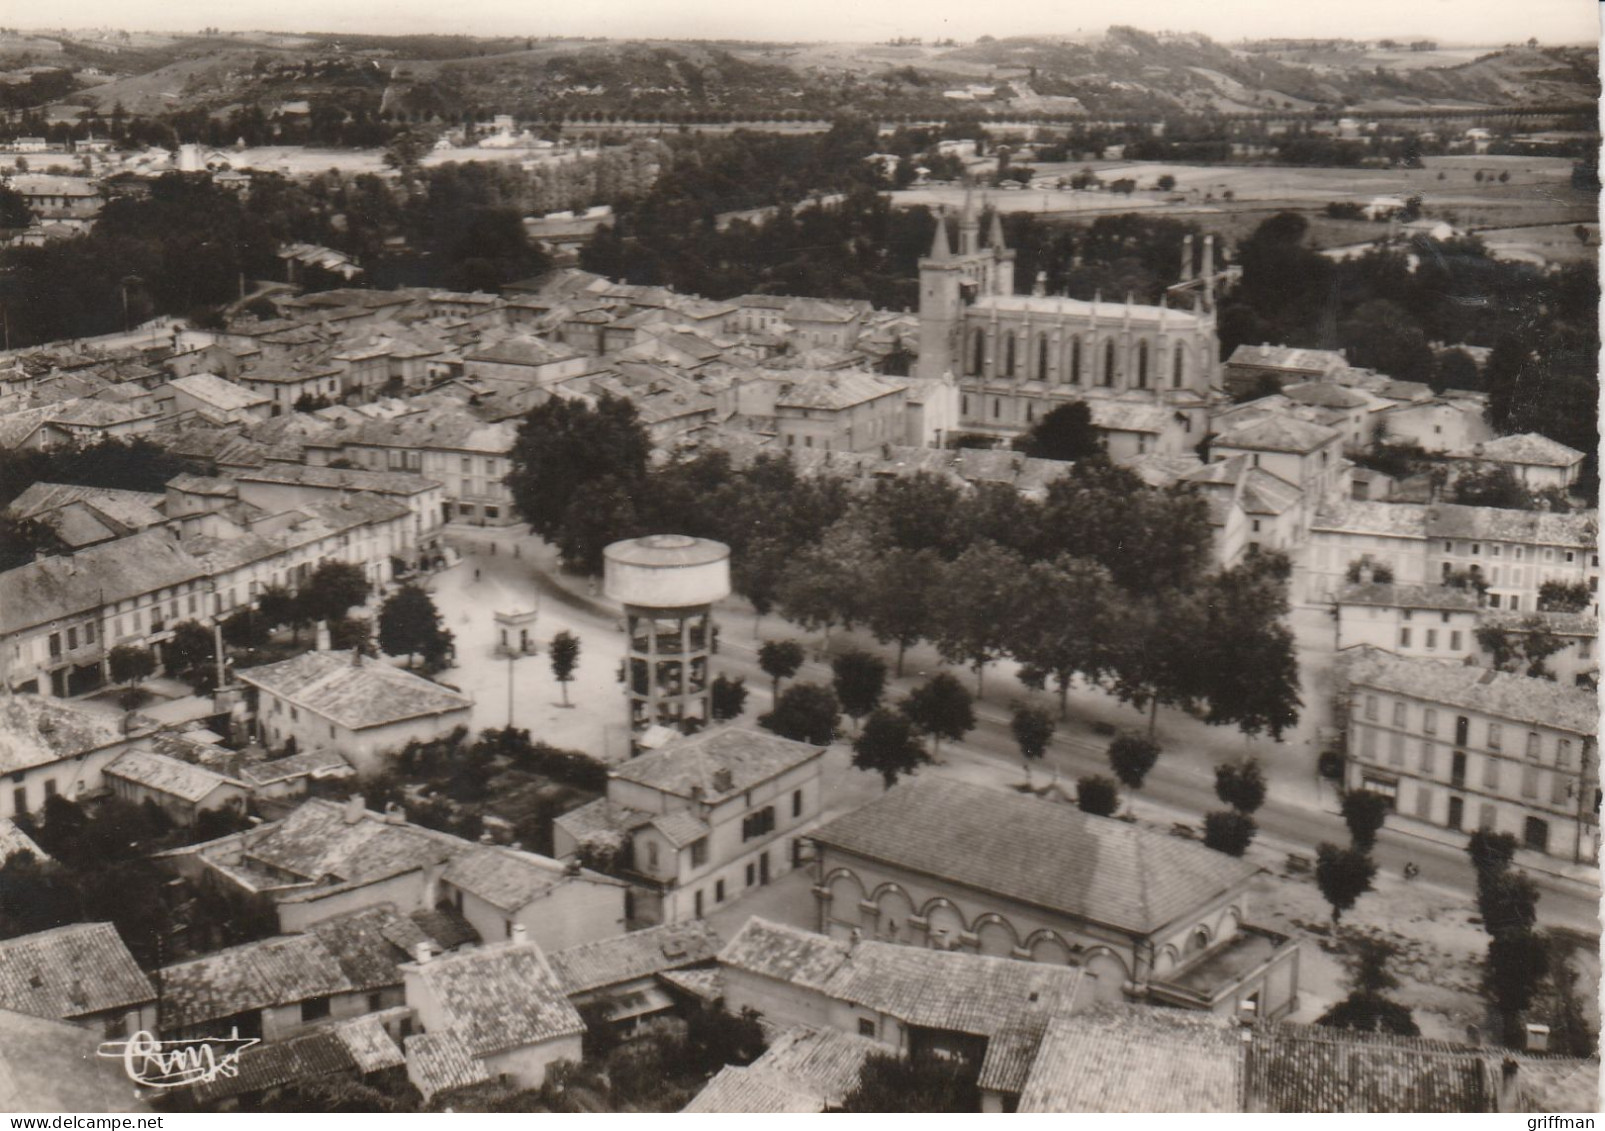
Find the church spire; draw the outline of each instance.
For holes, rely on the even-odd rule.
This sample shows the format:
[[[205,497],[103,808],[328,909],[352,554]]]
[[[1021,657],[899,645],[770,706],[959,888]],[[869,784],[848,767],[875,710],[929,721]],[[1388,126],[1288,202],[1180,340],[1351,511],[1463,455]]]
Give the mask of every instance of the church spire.
[[[993,211],[989,236],[989,241],[993,251],[998,252],[1006,249],[1003,227],[1001,221],[1001,214],[997,211]]]
[[[974,207],[973,195],[970,189],[966,188],[964,202],[960,222],[960,255],[974,255],[978,249],[978,221]]]

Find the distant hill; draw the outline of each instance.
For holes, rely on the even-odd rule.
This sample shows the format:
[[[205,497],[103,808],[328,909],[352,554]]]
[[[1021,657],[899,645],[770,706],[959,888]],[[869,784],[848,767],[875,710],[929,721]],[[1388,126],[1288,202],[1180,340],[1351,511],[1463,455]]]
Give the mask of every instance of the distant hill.
[[[961,46],[614,41],[434,36],[237,35],[78,39],[37,35],[0,41],[0,68],[18,69],[25,60],[93,74],[71,98],[108,113],[119,103],[134,116],[256,107],[269,114],[285,103],[354,100],[394,118],[454,120],[491,114],[679,120],[696,116],[824,116],[847,110],[885,117],[996,113],[1164,114],[1344,108],[1353,114],[1424,107],[1490,107],[1591,102],[1599,96],[1596,49],[1514,47],[1485,54],[1333,47],[1302,50],[1296,44],[1229,46],[1195,34],[1159,34],[1120,27],[1087,37],[988,38]]]

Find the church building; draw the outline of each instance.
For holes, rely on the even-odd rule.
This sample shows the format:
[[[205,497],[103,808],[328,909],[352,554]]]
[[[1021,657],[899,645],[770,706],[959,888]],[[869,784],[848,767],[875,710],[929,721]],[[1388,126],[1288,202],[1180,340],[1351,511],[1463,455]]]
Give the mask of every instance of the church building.
[[[967,198],[960,220],[958,251],[952,249],[945,224],[938,224],[930,256],[920,261],[920,377],[937,379],[950,372],[961,383],[961,429],[1004,437],[1026,432],[1044,413],[1068,401],[1135,403],[1174,409],[1186,447],[1204,438],[1211,390],[1221,384],[1213,297],[1213,237],[1205,237],[1203,269],[1193,277],[1191,236],[1184,250],[1183,281],[1176,289],[1194,292],[1197,309],[1156,306],[1079,300],[1045,295],[1041,275],[1033,295],[1014,293],[1015,252],[1006,246],[999,216],[994,213],[986,246],[982,246],[974,203]]]

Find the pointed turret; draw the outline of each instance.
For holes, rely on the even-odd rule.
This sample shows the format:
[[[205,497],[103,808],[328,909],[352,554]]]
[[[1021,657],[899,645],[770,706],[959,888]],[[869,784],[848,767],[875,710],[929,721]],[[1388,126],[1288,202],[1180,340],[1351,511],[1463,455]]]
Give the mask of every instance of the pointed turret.
[[[949,260],[951,256],[951,249],[944,215],[940,211],[937,216],[937,222],[933,238],[933,242],[929,258],[935,260]]]
[[[975,212],[972,192],[967,187],[960,222],[960,244],[959,255],[974,255],[978,249],[978,220]]]
[[[1042,297],[1046,296],[1047,275],[1045,271],[1038,271],[1033,288],[1033,295],[1037,297]]]
[[[1184,236],[1182,245],[1180,282],[1189,282],[1193,277],[1193,235],[1189,233]]]
[[[1007,249],[1000,213],[994,210],[989,233],[989,242],[993,252],[999,252]]]

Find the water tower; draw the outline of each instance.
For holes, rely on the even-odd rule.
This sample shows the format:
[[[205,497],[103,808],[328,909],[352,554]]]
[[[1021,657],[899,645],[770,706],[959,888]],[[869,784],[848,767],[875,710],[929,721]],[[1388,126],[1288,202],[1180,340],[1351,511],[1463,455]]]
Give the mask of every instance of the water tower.
[[[682,535],[662,534],[617,542],[604,549],[606,595],[624,604],[628,642],[626,684],[633,746],[655,725],[690,733],[711,721],[709,657],[713,643],[712,605],[730,594],[729,547],[719,542]]]

